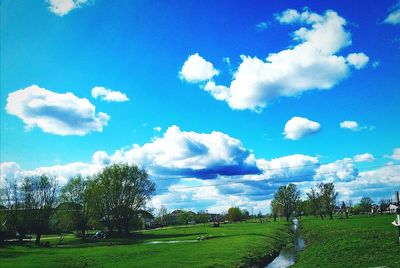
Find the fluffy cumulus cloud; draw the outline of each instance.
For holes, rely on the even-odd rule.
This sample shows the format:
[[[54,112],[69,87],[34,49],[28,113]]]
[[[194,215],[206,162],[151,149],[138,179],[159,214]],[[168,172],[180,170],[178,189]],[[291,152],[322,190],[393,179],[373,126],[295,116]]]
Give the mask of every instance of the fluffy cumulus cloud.
[[[189,56],[185,63],[183,65],[181,70],[179,74],[180,74],[181,79],[185,80],[189,82],[200,82],[208,80],[219,74],[218,70],[214,68],[212,63],[207,61],[197,53]]]
[[[370,171],[360,172],[359,175],[354,180],[337,182],[335,186],[337,190],[340,194],[341,199],[346,200],[353,200],[357,202],[364,196],[368,196],[376,200],[376,202],[383,198],[388,198],[392,194],[394,190],[393,185],[400,185],[400,165],[392,165],[388,164],[388,165]]]
[[[360,130],[359,124],[355,121],[350,121],[346,120],[348,121],[344,121],[340,123],[340,127],[344,129],[348,129],[353,131],[357,131]]]
[[[100,112],[96,114],[96,109],[94,105],[89,102],[86,98],[80,98],[69,92],[61,94],[33,85],[26,88],[18,90],[9,94],[7,99],[6,110],[8,113],[16,116],[23,120],[28,130],[37,126],[45,132],[60,135],[85,135],[91,132],[102,132],[104,126],[106,126],[110,117],[108,114]]]
[[[89,1],[87,0],[48,0],[49,6],[49,10],[53,13],[59,16],[63,16],[67,14],[71,11],[77,8],[81,7]]]
[[[360,69],[364,68],[367,63],[368,63],[369,59],[369,57],[363,53],[352,53],[347,56],[347,62],[355,68],[359,70]]]
[[[6,183],[6,181],[9,182],[14,182],[20,177],[20,173],[21,171],[20,167],[17,163],[13,162],[3,162],[5,163],[0,163],[0,187],[4,187]]]
[[[255,111],[261,111],[277,98],[298,96],[307,91],[314,90],[329,90],[349,75],[351,67],[361,69],[366,65],[369,59],[364,53],[352,53],[347,56],[337,55],[341,50],[351,45],[351,35],[345,28],[347,23],[345,19],[338,15],[335,11],[329,10],[322,15],[305,10],[301,13],[295,10],[290,9],[276,15],[276,20],[282,24],[301,24],[300,28],[293,32],[293,44],[291,48],[270,54],[264,59],[243,55],[241,57],[242,61],[233,75],[233,79],[229,87],[217,85],[213,82],[202,88],[210,93],[214,98],[227,102],[231,108],[240,110],[249,109]],[[190,79],[194,82],[210,79],[215,75],[208,75],[201,79]],[[207,62],[208,70],[213,70],[212,64],[201,58],[202,66]]]
[[[283,134],[286,139],[297,140],[307,135],[308,135],[319,132],[321,127],[319,123],[302,117],[292,117],[285,125],[285,126]]]
[[[392,152],[391,158],[394,160],[400,160],[400,147],[398,148],[393,149],[393,154]]]
[[[195,176],[205,178],[212,178],[218,175],[239,175],[259,172],[254,160],[252,152],[244,147],[240,141],[223,133],[215,131],[211,133],[201,133],[181,131],[179,127],[172,126],[167,129],[162,137],[156,138],[151,142],[143,145],[144,146],[135,145],[130,149],[124,149],[116,151],[111,157],[113,162],[121,162],[136,163],[146,168],[154,174],[166,175]]]
[[[91,163],[75,162],[64,165],[60,165],[40,167],[32,170],[23,170],[17,163],[13,162],[5,162],[0,164],[1,170],[1,177],[0,186],[4,186],[6,181],[12,183],[22,179],[28,176],[38,176],[44,174],[51,177],[54,177],[57,181],[59,185],[64,185],[67,181],[71,177],[79,175],[84,176],[90,176],[95,174],[101,170],[105,166],[95,163]]]
[[[317,157],[300,154],[291,155],[275,158],[270,160],[262,159],[257,159],[257,166],[261,169],[262,173],[258,175],[250,175],[246,176],[247,179],[255,181],[266,180],[271,181],[284,182],[305,181],[312,179],[315,173],[315,169],[319,167],[319,161]]]
[[[353,158],[355,162],[371,162],[375,161],[375,157],[371,154],[369,153],[365,153],[363,154],[359,154],[354,156]]]
[[[91,90],[91,94],[94,99],[99,98],[102,100],[109,102],[122,102],[129,101],[129,99],[126,94],[119,91],[115,91],[101,87],[96,86]]]
[[[346,158],[330,163],[321,165],[316,169],[316,173],[313,178],[316,180],[336,182],[337,181],[348,181],[352,180],[358,176],[358,171],[355,166],[353,160],[350,158]]]

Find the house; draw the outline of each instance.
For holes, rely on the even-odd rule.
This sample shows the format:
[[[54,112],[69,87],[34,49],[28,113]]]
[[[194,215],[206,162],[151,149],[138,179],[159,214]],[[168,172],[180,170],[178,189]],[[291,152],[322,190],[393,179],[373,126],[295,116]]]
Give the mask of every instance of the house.
[[[398,208],[399,207],[393,204],[390,204],[388,208],[388,212],[391,213],[396,213]]]

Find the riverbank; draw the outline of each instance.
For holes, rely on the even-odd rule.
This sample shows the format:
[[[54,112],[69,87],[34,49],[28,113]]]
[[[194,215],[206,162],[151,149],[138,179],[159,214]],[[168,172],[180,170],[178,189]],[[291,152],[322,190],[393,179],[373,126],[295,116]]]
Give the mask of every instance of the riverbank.
[[[369,217],[367,216],[355,216],[349,219],[342,219],[336,218],[332,220],[323,220],[312,217],[302,218],[301,223],[301,233],[306,241],[307,247],[298,254],[296,262],[293,267],[394,267],[400,267],[400,247],[397,243],[397,230],[391,223],[395,216],[379,215]]]
[[[281,247],[287,243],[289,236],[286,222],[224,224],[217,228],[200,225],[162,230],[154,230],[141,232],[131,239],[120,239],[90,240],[84,243],[71,235],[65,236],[62,247],[56,246],[59,241],[58,236],[45,236],[42,240],[50,243],[50,248],[38,248],[34,246],[33,242],[22,245],[7,245],[0,248],[0,261],[2,267],[57,267],[61,265],[65,267],[160,267],[258,267],[272,260],[278,254]]]

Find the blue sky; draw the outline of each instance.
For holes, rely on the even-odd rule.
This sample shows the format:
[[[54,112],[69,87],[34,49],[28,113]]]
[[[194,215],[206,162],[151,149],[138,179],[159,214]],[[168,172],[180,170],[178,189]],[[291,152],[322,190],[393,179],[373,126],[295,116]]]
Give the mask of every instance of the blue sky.
[[[78,173],[93,174],[107,164],[118,162],[135,163],[146,168],[157,183],[158,189],[152,204],[156,207],[163,204],[172,209],[177,207],[218,211],[234,205],[266,211],[272,194],[278,185],[294,181],[304,191],[319,181],[335,181],[343,199],[355,199],[367,195],[377,199],[389,196],[400,184],[399,162],[400,158],[400,92],[400,26],[399,1],[363,1],[356,4],[345,1],[295,1],[138,1],[76,1],[69,0],[47,1],[3,1],[1,5],[1,143],[2,180],[18,179],[27,174],[46,172],[59,178],[62,184],[67,177]]]

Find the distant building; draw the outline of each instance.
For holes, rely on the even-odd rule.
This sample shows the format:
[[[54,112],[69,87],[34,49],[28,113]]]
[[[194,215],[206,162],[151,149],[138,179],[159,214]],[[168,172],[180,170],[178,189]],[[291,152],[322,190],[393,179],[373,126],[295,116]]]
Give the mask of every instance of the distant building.
[[[398,206],[394,205],[395,204],[390,204],[388,208],[388,212],[391,213],[396,213]]]

